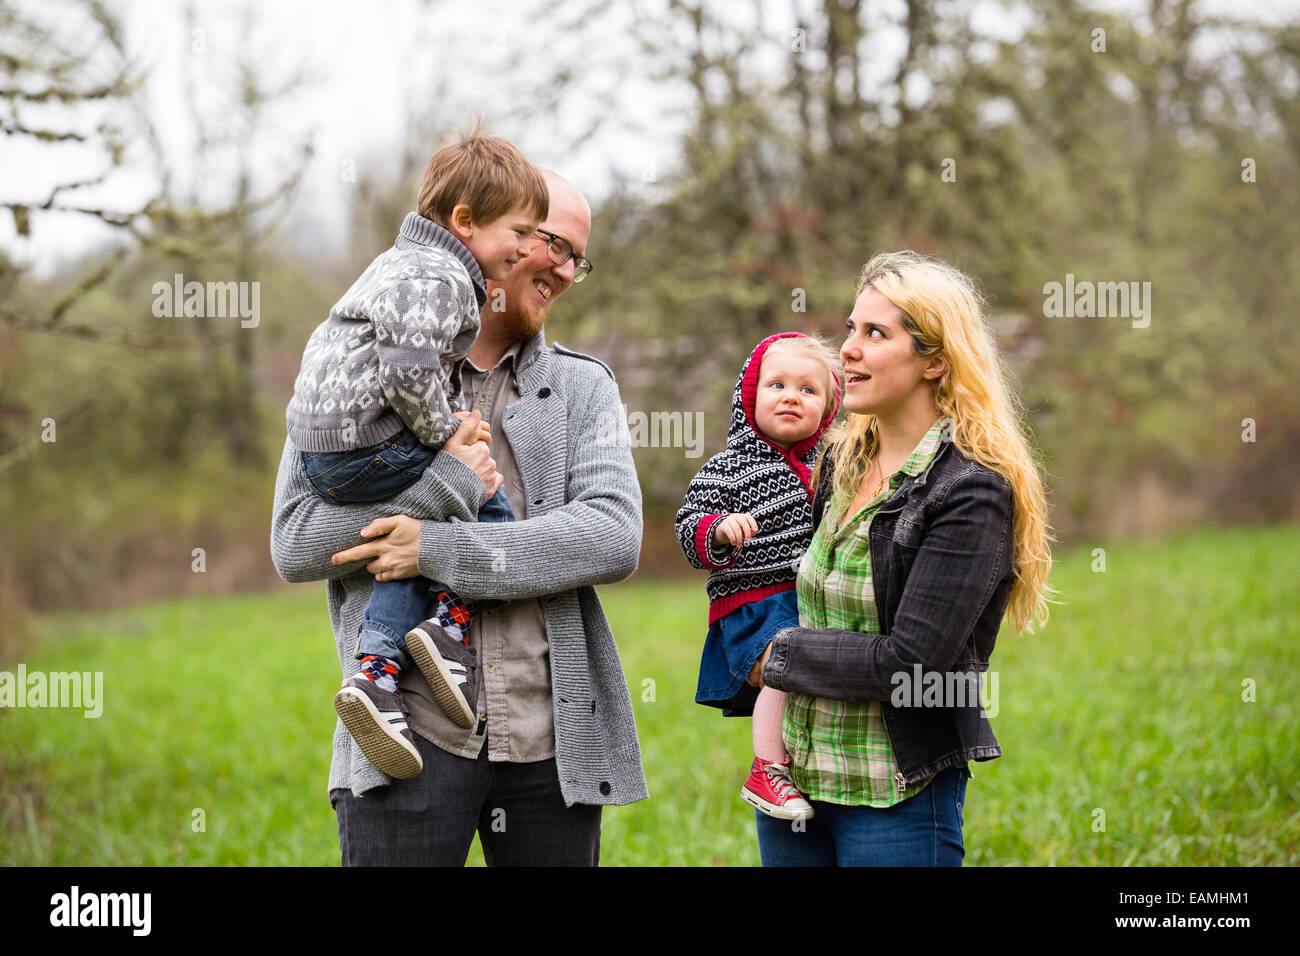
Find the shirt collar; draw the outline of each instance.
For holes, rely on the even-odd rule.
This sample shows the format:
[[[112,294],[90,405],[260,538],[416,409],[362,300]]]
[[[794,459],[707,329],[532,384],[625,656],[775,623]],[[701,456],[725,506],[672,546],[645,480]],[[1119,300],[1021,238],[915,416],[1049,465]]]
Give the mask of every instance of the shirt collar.
[[[521,364],[522,348],[526,341],[522,339],[517,339],[505,350],[493,369],[504,365],[510,371],[512,378],[516,377]],[[471,371],[479,373],[491,370],[481,369],[467,358],[466,362]]]
[[[944,439],[945,434],[951,434],[951,419],[945,417],[937,420],[922,438],[899,471],[912,477],[919,475],[930,463],[937,453]]]

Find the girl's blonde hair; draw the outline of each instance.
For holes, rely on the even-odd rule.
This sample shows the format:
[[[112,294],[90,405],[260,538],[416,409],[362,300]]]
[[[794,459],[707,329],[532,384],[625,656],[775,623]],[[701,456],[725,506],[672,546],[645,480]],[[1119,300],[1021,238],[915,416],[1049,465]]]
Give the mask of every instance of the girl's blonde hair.
[[[1015,577],[1007,609],[1017,632],[1033,632],[1049,618],[1047,577],[1052,564],[1046,499],[1038,466],[1021,425],[1023,409],[1005,381],[1006,375],[994,340],[982,317],[983,299],[968,276],[941,261],[909,251],[878,254],[867,262],[859,277],[857,295],[870,286],[900,310],[903,328],[911,335],[916,355],[925,359],[943,354],[948,368],[933,386],[940,414],[952,420],[951,440],[963,454],[1004,476],[1011,484],[1013,496],[1013,563]],[[869,471],[879,443],[875,415],[852,415],[827,436],[827,455],[834,455],[834,491],[851,498]],[[824,455],[816,466],[819,477]]]
[[[826,371],[826,389],[825,393],[826,409],[829,410],[837,401],[840,395],[839,383],[842,377],[838,353],[823,336],[814,332],[784,336],[773,341],[764,352],[763,359],[775,353],[799,354],[817,360],[823,365]]]

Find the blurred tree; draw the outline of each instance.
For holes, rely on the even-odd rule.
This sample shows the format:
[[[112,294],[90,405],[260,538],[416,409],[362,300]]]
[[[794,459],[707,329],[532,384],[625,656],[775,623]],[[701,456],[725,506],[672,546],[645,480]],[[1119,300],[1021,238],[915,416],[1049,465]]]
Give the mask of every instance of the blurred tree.
[[[1063,535],[1143,530],[1230,513],[1277,517],[1296,513],[1296,491],[1279,463],[1296,455],[1300,408],[1282,397],[1300,348],[1293,317],[1300,294],[1295,177],[1300,136],[1300,26],[1204,15],[1195,0],[1154,0],[1124,13],[1053,0],[1007,2],[1001,20],[979,17],[971,0],[906,0],[901,9],[852,0],[795,0],[781,7],[674,0],[659,8],[638,7],[635,32],[646,58],[644,77],[688,96],[692,105],[678,163],[651,182],[629,187],[597,210],[598,273],[565,308],[618,369],[627,401],[707,410],[711,450],[720,446],[735,368],[759,337],[782,328],[836,328],[850,308],[855,273],[874,251],[905,247],[939,255],[980,279],[1046,459]],[[1062,319],[1044,314],[1045,285],[1071,274],[1081,281],[1150,282],[1151,325],[1137,328],[1127,317]],[[648,504],[671,509],[695,463],[655,449],[638,451]],[[1242,442],[1245,418],[1269,419],[1268,436]],[[581,89],[581,63],[565,62],[555,69]],[[1252,505],[1242,505],[1242,483],[1252,488]]]

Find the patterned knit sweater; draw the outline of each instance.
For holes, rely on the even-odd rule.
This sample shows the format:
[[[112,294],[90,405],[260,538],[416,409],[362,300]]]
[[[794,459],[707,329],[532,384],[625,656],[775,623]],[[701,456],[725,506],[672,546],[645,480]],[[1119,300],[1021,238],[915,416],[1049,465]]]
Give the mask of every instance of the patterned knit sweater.
[[[486,284],[478,263],[460,240],[435,223],[412,211],[405,218],[394,246],[375,258],[309,338],[286,417],[290,441],[301,452],[341,452],[374,445],[408,426],[425,446],[440,447],[459,425],[451,413],[459,407],[459,384],[452,365],[467,355],[479,332],[481,308],[486,300]]]
[[[709,625],[745,604],[793,588],[799,563],[811,540],[811,472],[819,442],[838,412],[842,387],[837,377],[837,392],[816,432],[785,451],[768,440],[756,428],[754,412],[762,356],[773,341],[801,334],[788,331],[771,336],[759,343],[745,362],[733,392],[732,411],[726,449],[709,459],[691,482],[675,522],[680,545],[693,567],[711,570],[705,587],[710,598]],[[758,524],[758,532],[744,547],[716,549],[709,545],[710,530],[717,521],[731,513],[750,513]]]

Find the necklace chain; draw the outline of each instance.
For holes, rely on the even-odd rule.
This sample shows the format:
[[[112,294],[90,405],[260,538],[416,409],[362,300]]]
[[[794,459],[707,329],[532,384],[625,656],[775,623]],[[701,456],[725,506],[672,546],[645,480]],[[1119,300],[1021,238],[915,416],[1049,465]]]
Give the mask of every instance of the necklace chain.
[[[881,478],[868,500],[872,500],[879,495],[887,480],[882,468]],[[873,468],[879,468],[879,463],[873,458]]]

